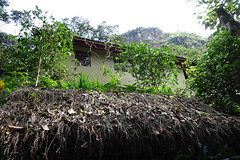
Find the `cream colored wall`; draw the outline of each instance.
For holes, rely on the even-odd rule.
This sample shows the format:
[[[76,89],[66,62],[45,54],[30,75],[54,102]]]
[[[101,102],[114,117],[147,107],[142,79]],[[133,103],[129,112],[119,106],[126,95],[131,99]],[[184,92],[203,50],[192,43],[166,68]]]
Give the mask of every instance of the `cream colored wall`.
[[[80,73],[82,73],[80,72],[89,74],[89,80],[92,81],[92,75],[96,75],[94,76],[98,77],[99,81],[103,83],[108,83],[110,79],[110,77],[105,77],[103,74],[103,70],[101,70],[99,69],[103,67],[103,64],[108,67],[112,69],[112,71],[114,71],[113,66],[114,68],[114,61],[112,56],[106,58],[106,53],[105,51],[93,50],[93,53],[91,53],[91,67],[81,66],[77,67],[77,69],[75,72]],[[128,84],[132,84],[136,81],[135,80],[128,72],[124,72],[125,75],[121,75],[122,77],[121,84],[123,85]],[[179,86],[186,88],[185,87],[184,79],[185,80],[184,74],[182,69],[178,69],[179,71],[178,76],[178,80]],[[69,58],[68,62],[69,62],[67,65],[70,70],[73,69],[74,64],[75,66],[74,62],[71,62],[71,61],[75,59],[75,55],[73,55]],[[88,50],[88,49],[75,46],[73,49],[87,52]],[[98,55],[94,54],[95,53],[98,53]]]
[[[179,73],[178,74],[178,80],[179,86],[181,86],[185,88],[186,86],[185,82],[185,78],[184,73],[182,69],[178,69]]]
[[[91,52],[91,67],[83,66],[78,66],[76,70],[73,72],[80,73],[87,73],[89,76],[89,80],[92,81],[92,76],[98,77],[99,81],[103,83],[105,83],[109,82],[110,78],[103,75],[103,70],[100,70],[103,66],[104,65],[108,67],[113,68],[114,62],[113,64],[113,59],[112,57],[106,58],[106,53],[105,51],[93,50],[93,52]],[[74,68],[72,67],[75,66],[75,63],[71,61],[75,59],[75,55],[71,55],[69,59],[67,65],[70,70]],[[87,48],[83,48],[76,46],[75,45],[74,50],[78,50],[88,52],[88,50]],[[93,53],[98,53],[97,55]]]

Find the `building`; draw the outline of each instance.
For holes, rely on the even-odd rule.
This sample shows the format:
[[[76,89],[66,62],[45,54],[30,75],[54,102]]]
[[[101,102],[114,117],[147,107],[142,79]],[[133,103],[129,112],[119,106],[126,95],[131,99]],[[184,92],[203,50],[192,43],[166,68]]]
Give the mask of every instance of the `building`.
[[[67,63],[68,68],[72,68],[76,63],[78,63],[82,66],[76,68],[75,72],[89,74],[89,80],[92,80],[92,76],[98,77],[99,81],[103,83],[105,83],[109,82],[110,77],[105,77],[103,74],[103,70],[100,69],[104,66],[102,65],[104,65],[110,68],[114,71],[114,66],[115,60],[114,62],[115,57],[119,55],[120,51],[119,46],[117,45],[113,45],[109,43],[106,43],[92,40],[75,37],[73,42],[74,50],[75,55],[71,55],[69,61],[68,65]],[[177,57],[175,58],[179,61],[177,63],[180,67],[178,75],[178,80],[179,86],[185,88],[185,85],[184,81],[187,77],[185,70],[185,69],[182,64],[186,59],[181,57]],[[131,75],[130,73],[126,72],[125,71],[125,75],[122,75],[121,85],[130,84],[134,84],[135,80]]]

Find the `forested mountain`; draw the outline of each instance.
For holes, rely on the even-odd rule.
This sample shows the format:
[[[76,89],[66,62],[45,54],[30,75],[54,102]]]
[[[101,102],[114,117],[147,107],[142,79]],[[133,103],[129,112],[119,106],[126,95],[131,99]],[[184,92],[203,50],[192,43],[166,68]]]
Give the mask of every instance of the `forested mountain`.
[[[151,44],[153,48],[157,48],[166,43],[166,44],[170,44],[181,45],[187,48],[200,49],[205,45],[206,41],[206,39],[193,33],[180,32],[170,33],[164,33],[161,29],[154,27],[148,28],[140,27],[133,30],[127,32],[123,34],[122,35],[125,41],[125,43],[130,44],[134,42],[142,43],[143,42]]]
[[[161,48],[166,45],[165,44],[169,45],[170,49],[175,51],[177,55],[187,57],[195,58],[199,56],[204,48],[206,42],[206,38],[199,36],[194,33],[179,32],[171,33],[165,33],[160,29],[155,27],[147,28],[140,27],[133,30],[127,32],[119,36],[122,36],[125,42],[125,43],[130,44],[134,42],[140,43],[145,42],[143,43],[151,44],[152,48]]]

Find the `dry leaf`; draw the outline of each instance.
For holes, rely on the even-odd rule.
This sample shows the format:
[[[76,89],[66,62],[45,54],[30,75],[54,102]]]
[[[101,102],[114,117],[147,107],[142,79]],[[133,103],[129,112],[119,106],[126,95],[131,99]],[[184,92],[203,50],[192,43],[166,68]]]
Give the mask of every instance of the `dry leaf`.
[[[87,148],[88,146],[88,142],[86,142],[80,146],[82,147],[80,148]]]
[[[23,127],[19,126],[8,125],[9,128],[14,129],[23,129]]]
[[[50,130],[47,125],[41,125],[44,130]]]
[[[49,108],[47,109],[48,113],[52,114],[50,115],[55,115],[54,111],[56,110],[50,110]]]
[[[68,110],[68,113],[71,114],[75,114],[76,113],[72,108]]]
[[[180,123],[178,119],[176,118],[174,118],[175,125],[179,125]]]
[[[104,95],[100,95],[98,99],[101,100],[105,100],[106,98],[105,99]]]
[[[86,121],[86,117],[82,117],[82,120],[80,120],[80,123],[84,123]]]

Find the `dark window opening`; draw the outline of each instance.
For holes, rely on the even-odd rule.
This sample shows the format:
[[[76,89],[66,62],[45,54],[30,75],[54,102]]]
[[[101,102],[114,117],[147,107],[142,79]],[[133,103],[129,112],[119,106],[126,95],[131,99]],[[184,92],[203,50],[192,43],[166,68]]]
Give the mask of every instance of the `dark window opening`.
[[[79,51],[75,51],[75,58],[76,58],[78,62],[77,63],[82,66],[92,67],[91,66],[91,54],[87,52]]]

